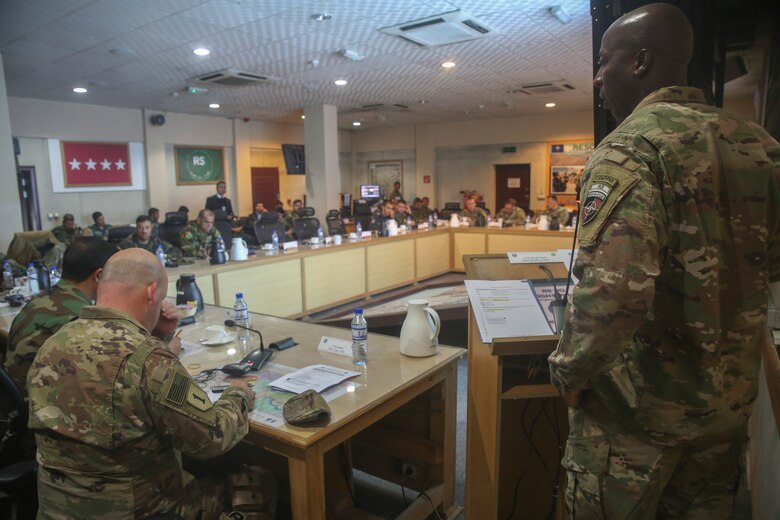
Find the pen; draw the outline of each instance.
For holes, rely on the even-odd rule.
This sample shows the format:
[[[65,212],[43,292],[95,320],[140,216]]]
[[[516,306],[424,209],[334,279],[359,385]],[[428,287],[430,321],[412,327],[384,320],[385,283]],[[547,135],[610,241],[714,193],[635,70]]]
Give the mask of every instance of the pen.
[[[174,337],[178,337],[180,336],[183,329],[178,329],[174,336]]]

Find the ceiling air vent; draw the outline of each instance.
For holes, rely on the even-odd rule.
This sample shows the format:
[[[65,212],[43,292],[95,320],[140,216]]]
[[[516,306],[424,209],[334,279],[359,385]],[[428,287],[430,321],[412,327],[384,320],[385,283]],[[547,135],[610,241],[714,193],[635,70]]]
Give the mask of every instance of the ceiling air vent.
[[[232,86],[242,86],[263,83],[273,79],[272,77],[263,75],[240,71],[232,69],[223,69],[218,71],[212,72],[193,79],[199,82],[215,85]]]
[[[542,82],[524,84],[517,88],[508,90],[507,94],[515,94],[520,93],[528,95],[546,94],[564,92],[572,90],[576,88],[565,80],[560,81]]]
[[[457,10],[393,26],[380,29],[383,33],[403,38],[424,47],[432,47],[452,44],[479,38],[493,32],[491,28],[461,10]]]
[[[375,103],[373,104],[367,104],[360,107],[361,110],[368,111],[403,111],[408,110],[409,106],[398,103]]]

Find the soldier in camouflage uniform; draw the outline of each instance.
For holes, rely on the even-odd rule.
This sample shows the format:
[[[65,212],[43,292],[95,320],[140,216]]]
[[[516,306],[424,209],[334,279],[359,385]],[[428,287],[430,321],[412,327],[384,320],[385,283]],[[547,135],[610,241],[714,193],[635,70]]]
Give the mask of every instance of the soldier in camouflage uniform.
[[[272,518],[275,510],[275,479],[259,467],[230,477],[235,484],[243,480],[248,489],[227,489],[214,479],[194,480],[182,471],[181,454],[202,460],[226,453],[248,433],[248,413],[253,407],[254,393],[244,380],[236,379],[214,404],[163,342],[149,333],[155,327],[168,334],[174,331],[179,319],[160,316],[168,281],[165,270],[153,254],[134,248],[118,252],[104,266],[97,292],[97,305],[82,308],[79,319],[64,326],[43,345],[30,370],[28,381],[30,412],[29,424],[37,440],[39,519],[130,519],[175,512],[187,519],[218,518],[220,513],[231,509],[222,499],[251,496],[254,500],[242,503],[251,518]]]
[[[71,214],[64,214],[62,221],[62,225],[52,229],[51,233],[59,242],[67,246],[75,239],[80,237],[82,234],[82,229],[76,226],[74,216]]]
[[[516,200],[512,198],[506,200],[503,207],[503,208],[497,212],[496,219],[502,219],[503,227],[518,226],[524,226],[526,215],[522,208],[518,208]]]
[[[569,406],[570,434],[563,463],[568,472],[567,506],[573,518],[731,518],[748,418],[757,393],[760,347],[765,338],[768,283],[780,279],[780,145],[762,129],[742,118],[706,104],[702,91],[684,86],[692,47],[692,30],[682,11],[669,4],[650,4],[627,14],[610,27],[602,39],[599,69],[594,80],[606,105],[621,124],[600,143],[585,168],[579,255],[573,271],[579,279],[566,313],[566,322],[557,350],[550,356],[551,376]]]
[[[476,206],[476,199],[470,198],[465,201],[465,207],[459,214],[460,218],[465,217],[469,220],[470,226],[483,227],[487,226],[487,212],[483,209]]]
[[[207,209],[204,209],[199,212],[197,221],[190,224],[182,230],[180,237],[182,253],[186,256],[201,258],[206,258],[211,251],[212,246],[216,243],[221,236],[219,231],[214,226],[214,222],[215,218],[213,212]]]
[[[166,241],[152,235],[153,226],[151,218],[145,215],[140,215],[136,220],[136,233],[123,240],[119,245],[120,249],[137,248],[144,249],[156,255],[157,247],[161,245],[168,260],[180,262],[182,258],[182,251]]]
[[[97,211],[92,214],[94,224],[89,226],[85,232],[86,237],[88,232],[93,236],[108,241],[110,228],[111,230],[113,226],[105,223],[105,216],[101,212]]]
[[[426,223],[430,214],[429,210],[422,205],[422,200],[418,197],[413,200],[411,211],[411,216],[413,220],[416,224]]]
[[[6,259],[11,266],[14,276],[15,277],[19,277],[26,276],[26,269],[14,259],[7,256],[4,253],[0,252],[0,267]]]
[[[557,218],[561,227],[565,226],[568,222],[569,214],[568,210],[564,207],[559,205],[557,195],[549,195],[546,200],[546,209],[539,216],[546,215],[549,223],[552,223],[553,219]],[[538,216],[536,220],[538,221]]]
[[[29,301],[12,322],[8,340],[8,352],[3,364],[22,392],[26,397],[26,380],[28,371],[37,352],[46,340],[64,325],[77,317],[81,308],[91,304],[96,295],[99,274],[107,260],[118,250],[116,246],[97,238],[89,237],[75,240],[66,250],[63,259],[62,279],[53,287]]]

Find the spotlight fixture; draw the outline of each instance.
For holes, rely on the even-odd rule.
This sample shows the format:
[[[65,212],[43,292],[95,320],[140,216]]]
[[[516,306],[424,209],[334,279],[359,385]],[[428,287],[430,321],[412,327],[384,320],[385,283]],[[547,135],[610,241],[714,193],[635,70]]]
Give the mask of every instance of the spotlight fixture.
[[[356,127],[357,127],[361,126],[361,122],[357,121],[356,121],[351,124]]]
[[[306,116],[305,115],[301,115],[301,119],[305,120]]]
[[[344,49],[338,52],[340,55],[345,58],[355,62],[364,60],[366,56],[357,51],[349,49]]]
[[[200,47],[193,50],[193,53],[199,56],[206,56],[210,54],[210,50],[202,47]]]
[[[211,103],[207,106],[212,109],[216,109],[220,108],[220,104],[218,103]]]
[[[443,68],[448,69],[452,68],[456,66],[455,62],[451,61],[445,61],[447,62],[443,62],[441,65]]]
[[[332,15],[328,13],[317,13],[311,15],[311,18],[316,21],[325,21],[330,20],[332,19]]]
[[[73,90],[74,93],[82,94],[87,93],[87,89],[83,87],[77,87],[73,88]]]
[[[556,106],[556,103],[552,102],[549,102],[545,104],[545,107],[550,108],[552,108]]]
[[[557,19],[563,24],[566,24],[570,22],[572,18],[564,9],[561,5],[554,5],[549,8],[549,12]]]
[[[341,79],[339,79],[334,81],[334,84],[338,86],[343,86],[347,85],[347,80]]]

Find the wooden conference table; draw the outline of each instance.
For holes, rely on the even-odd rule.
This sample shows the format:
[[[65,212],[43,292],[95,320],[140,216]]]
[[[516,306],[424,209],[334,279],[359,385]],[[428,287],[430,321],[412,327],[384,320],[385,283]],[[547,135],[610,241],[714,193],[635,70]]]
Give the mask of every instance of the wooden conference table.
[[[288,425],[274,417],[274,409],[279,409],[288,396],[275,392],[263,393],[264,373],[280,375],[316,363],[355,371],[351,358],[317,351],[321,336],[349,339],[349,330],[294,321],[251,313],[251,325],[263,333],[266,344],[291,336],[300,344],[287,350],[275,353],[255,384],[259,397],[255,406],[270,412],[252,420],[249,434],[238,450],[242,461],[263,460],[260,451],[285,462],[289,485],[282,483],[280,489],[289,488],[293,518],[307,520],[341,516],[371,518],[356,511],[342,477],[341,486],[326,482],[326,475],[342,475],[340,468],[333,472],[334,453],[346,451],[351,466],[400,484],[402,480],[396,461],[414,464],[416,477],[403,479],[406,488],[426,492],[441,511],[450,515],[458,511],[454,503],[455,465],[457,361],[465,350],[442,346],[437,355],[425,358],[413,358],[400,355],[398,338],[369,334],[369,362],[360,374],[335,388],[337,396],[329,402],[333,417],[327,425],[307,428]],[[234,342],[219,346],[209,347],[186,345],[181,357],[182,362],[192,374],[238,360],[245,355]],[[208,306],[196,323],[182,327],[182,340],[196,343],[208,324],[221,324],[227,317],[228,309]],[[411,504],[403,518],[425,518],[432,513],[431,506],[421,498]],[[0,331],[6,336],[17,309],[0,308]],[[258,346],[257,335],[253,337],[254,349]]]
[[[257,312],[290,318],[296,318],[450,272],[466,272],[461,258],[466,254],[495,254],[513,251],[551,251],[571,248],[573,231],[543,231],[522,228],[462,228],[445,228],[402,234],[394,237],[368,238],[358,241],[344,240],[341,245],[304,245],[286,252],[257,251],[257,255],[245,261],[212,266],[205,260],[169,270],[169,296],[175,296],[175,283],[181,273],[193,273],[206,303],[225,306],[233,305],[236,292],[242,292],[250,307]]]

